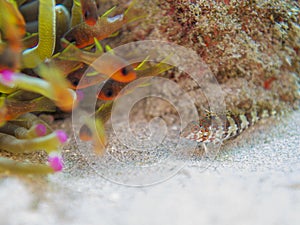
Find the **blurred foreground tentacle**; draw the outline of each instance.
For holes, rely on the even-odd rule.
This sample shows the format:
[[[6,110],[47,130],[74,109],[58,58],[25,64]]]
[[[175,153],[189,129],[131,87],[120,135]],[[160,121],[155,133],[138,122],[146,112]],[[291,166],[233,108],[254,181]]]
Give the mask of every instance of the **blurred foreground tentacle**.
[[[21,126],[27,129],[30,129],[36,125],[42,124],[46,129],[46,131],[45,135],[48,134],[49,134],[53,131],[52,130],[48,124],[43,120],[41,119],[37,116],[31,113],[28,113],[24,114],[19,117],[18,116],[18,120],[12,121],[10,122],[19,126]],[[42,136],[44,135],[39,135]]]
[[[46,68],[45,66],[40,68],[40,72],[45,80],[20,73],[13,73],[10,71],[5,71],[0,74],[0,83],[1,83],[11,88],[17,88],[25,90],[32,92],[38,93],[54,101],[57,106],[64,110],[69,111],[73,108],[73,103],[76,99],[76,93],[71,89],[67,87],[70,86],[63,76],[60,71],[55,68],[50,67]]]
[[[40,175],[52,173],[57,172],[51,166],[43,164],[39,164],[27,163],[18,162],[14,160],[1,157],[0,158],[0,173],[3,172],[15,174],[33,174]]]
[[[37,151],[41,150],[45,150],[48,153],[50,153],[57,150],[62,144],[66,142],[68,138],[65,132],[61,130],[58,130],[54,132],[45,136],[33,138],[31,139],[19,139],[11,135],[0,133],[0,149],[5,150],[9,152],[16,153],[24,153]]]
[[[4,133],[7,134],[12,135],[19,139],[26,139],[38,137],[43,136],[47,134],[47,129],[45,125],[41,124],[37,124],[33,125],[30,129],[26,129],[26,128],[22,126],[17,126],[19,125],[9,122],[4,125],[5,126],[0,127],[0,133]]]

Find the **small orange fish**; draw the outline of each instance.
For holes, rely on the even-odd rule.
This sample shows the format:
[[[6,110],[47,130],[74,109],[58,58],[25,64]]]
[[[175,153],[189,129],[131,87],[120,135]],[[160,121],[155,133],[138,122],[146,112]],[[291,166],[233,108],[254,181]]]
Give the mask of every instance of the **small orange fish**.
[[[134,2],[133,1],[128,8],[124,14],[120,14],[113,17],[109,17],[106,15],[98,17],[97,21],[92,27],[84,22],[77,25],[67,32],[63,37],[70,42],[75,44],[79,48],[83,48],[90,45],[94,44],[94,38],[99,39],[97,40],[102,40],[109,37],[114,33],[119,30],[122,26],[129,23],[141,18],[133,8],[132,6]],[[64,46],[64,43],[61,45]]]
[[[94,115],[99,124],[101,120],[102,126],[98,126],[101,132],[102,132],[102,134],[103,138],[105,134],[104,127],[105,122],[108,121],[109,117],[110,117],[113,105],[113,101],[108,101],[100,106],[98,110],[96,111]],[[92,117],[90,117],[87,122],[80,129],[79,134],[79,138],[83,141],[89,141],[93,139],[93,133],[94,131],[90,125],[92,125],[88,122],[91,121]]]
[[[120,57],[113,54],[109,54],[101,55],[104,53],[94,53],[86,51],[79,49],[70,43],[67,48],[58,56],[60,59],[74,61],[79,61],[91,66],[99,73],[102,74],[102,77],[98,76],[97,79],[103,79],[99,81],[103,81],[111,76],[111,78],[119,82],[123,82],[127,83],[136,79],[136,73],[131,65],[128,65],[128,62]],[[100,58],[101,56],[101,60],[97,60]],[[114,73],[114,71],[118,71]]]
[[[102,150],[104,141],[99,142],[99,140],[104,140],[105,135],[105,131],[103,125],[110,117],[113,105],[113,102],[120,93],[120,92],[128,83],[120,82],[110,79],[105,82],[98,95],[98,99],[105,101],[99,108],[94,115],[97,120],[102,122],[102,126],[100,130],[100,135],[95,140],[95,130],[92,130],[88,124],[83,125],[80,130],[79,136],[82,141],[88,141],[93,140],[95,145],[99,145]],[[160,62],[153,66],[148,65],[148,67],[144,69],[140,69],[136,70],[139,79],[140,78],[145,77],[156,76],[174,67],[170,65]],[[136,87],[145,85],[145,80],[140,81],[142,82],[137,81],[134,86],[132,86],[122,94],[125,94],[131,91]],[[90,80],[90,83],[97,83],[94,76],[90,76],[95,80]]]
[[[102,120],[98,118],[97,117],[94,121],[92,118],[87,118],[86,122],[81,128],[79,132],[79,136],[82,141],[88,141],[93,140],[94,152],[99,155],[103,155],[105,152],[105,147],[107,143],[107,138],[105,132],[104,124]]]
[[[137,76],[132,65],[128,65],[129,63],[125,60],[120,57],[117,56],[112,54],[106,54],[101,57],[101,60],[97,60],[90,64],[95,70],[101,74],[106,74],[104,75],[110,76],[110,78],[116,81],[126,83],[130,82],[136,79]],[[118,72],[113,73],[111,72],[116,71]]]
[[[82,77],[86,68],[81,69],[76,71],[70,74],[67,78],[73,83],[73,89],[81,89],[101,83],[105,78],[103,75],[99,74],[91,76],[85,76],[84,80]],[[103,86],[100,91],[98,95],[98,99],[106,101],[113,100],[117,97],[121,90],[129,83],[119,82],[112,79],[108,79]],[[140,69],[135,70],[137,75],[137,79],[145,77],[156,76],[172,68],[173,66],[161,62],[155,65],[150,65],[145,69],[140,70]],[[135,86],[144,85],[139,82],[138,81]],[[142,82],[145,83],[144,79]]]
[[[90,26],[94,26],[97,22],[98,17],[97,12],[97,6],[95,1],[93,0],[80,0],[81,3],[82,13],[84,19],[86,24]]]
[[[108,79],[105,83],[100,91],[98,95],[98,99],[106,101],[113,100],[118,96],[121,91],[128,83],[124,83],[118,82],[112,79]],[[136,70],[138,80],[140,78],[156,76],[172,68],[173,66],[161,62],[157,64],[141,70],[139,69]],[[145,80],[140,80],[142,81],[137,81],[134,86],[132,86],[127,90],[125,91],[128,92],[132,90],[132,89],[136,87],[145,85]]]
[[[79,135],[80,140],[84,141],[88,141],[92,140],[92,134],[93,136],[91,129],[90,130],[86,124],[85,124],[80,128]]]

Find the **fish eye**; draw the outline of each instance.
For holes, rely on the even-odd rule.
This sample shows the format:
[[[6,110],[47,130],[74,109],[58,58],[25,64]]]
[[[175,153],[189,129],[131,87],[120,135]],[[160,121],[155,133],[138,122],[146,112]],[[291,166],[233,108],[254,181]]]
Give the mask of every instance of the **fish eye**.
[[[79,80],[73,80],[72,83],[74,86],[78,86],[79,82]]]
[[[122,68],[121,73],[125,76],[129,74],[129,69],[128,71],[127,67],[123,67],[125,68]]]
[[[90,15],[89,11],[87,9],[84,13],[84,18],[86,18],[87,19]]]
[[[114,93],[112,89],[107,89],[105,92],[105,96],[108,97],[112,97]]]

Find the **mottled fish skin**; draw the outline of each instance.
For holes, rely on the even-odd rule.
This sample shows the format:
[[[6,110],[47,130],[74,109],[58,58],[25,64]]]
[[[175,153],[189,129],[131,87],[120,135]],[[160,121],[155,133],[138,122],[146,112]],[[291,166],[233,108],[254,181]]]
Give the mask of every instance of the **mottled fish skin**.
[[[262,109],[264,110],[252,110],[251,112],[236,114],[229,112],[223,115],[218,115],[214,113],[209,112],[197,122],[192,122],[185,127],[181,133],[181,137],[187,138],[187,139],[201,143],[220,143],[224,141],[237,136],[243,132],[243,131],[252,126],[260,120],[265,118],[272,117],[276,116],[277,112],[276,110]]]

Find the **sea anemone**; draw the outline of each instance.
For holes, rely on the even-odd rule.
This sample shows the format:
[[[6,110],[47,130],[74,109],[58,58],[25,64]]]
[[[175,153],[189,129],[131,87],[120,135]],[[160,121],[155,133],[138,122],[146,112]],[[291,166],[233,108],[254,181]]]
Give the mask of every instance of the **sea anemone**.
[[[102,46],[98,41],[108,38],[125,25],[142,17],[133,10],[134,1],[128,6],[123,6],[119,8],[114,7],[103,14],[99,16],[99,1],[90,0],[86,1],[71,0],[61,1],[50,0],[30,1],[16,1],[0,0],[0,28],[1,32],[0,57],[0,150],[11,157],[15,154],[37,152],[43,150],[48,156],[47,162],[35,163],[21,162],[22,154],[18,161],[4,157],[0,158],[0,172],[42,174],[57,172],[62,170],[63,164],[61,153],[61,147],[68,139],[67,134],[61,130],[52,130],[48,124],[39,117],[39,113],[57,113],[57,109],[66,112],[72,111],[80,97],[74,89],[76,89],[76,83],[71,83],[74,79],[75,74],[81,78],[85,68],[90,65],[92,61],[86,61],[79,57],[83,54],[93,56],[93,60],[103,54]],[[104,142],[106,137],[103,128],[103,116],[96,121],[97,126],[93,127],[87,122],[90,131],[89,135],[96,141],[97,137]],[[97,81],[88,85],[94,85],[109,78],[110,72],[102,70],[98,73],[105,73]],[[123,62],[121,58],[113,55],[108,59],[110,64]],[[80,54],[72,58],[64,57],[72,50]],[[111,79],[117,82],[122,74],[113,74]],[[133,79],[125,81],[129,82],[136,78],[136,72],[131,68]],[[102,152],[104,147],[95,150]],[[122,69],[127,73],[131,71]],[[96,49],[96,53],[92,52]]]

